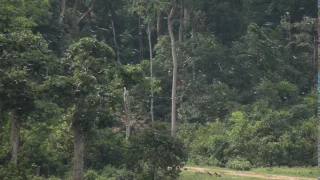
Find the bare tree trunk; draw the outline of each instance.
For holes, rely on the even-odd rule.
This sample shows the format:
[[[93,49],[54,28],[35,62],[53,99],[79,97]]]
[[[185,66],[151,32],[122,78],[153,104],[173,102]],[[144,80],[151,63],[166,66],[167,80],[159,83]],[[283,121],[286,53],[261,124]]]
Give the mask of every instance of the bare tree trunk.
[[[150,24],[148,24],[148,31],[147,29],[148,37],[149,47],[150,63],[150,76],[152,80],[153,77],[153,54],[152,50],[151,35],[151,31]],[[154,122],[154,110],[153,112],[154,106],[154,93],[153,84],[151,87],[151,96],[150,113],[152,122]]]
[[[175,137],[176,135],[176,94],[177,73],[177,56],[175,44],[175,39],[173,31],[173,17],[175,12],[176,6],[176,0],[172,0],[172,8],[170,14],[168,18],[168,26],[169,34],[171,41],[172,56],[173,66],[173,70],[172,89],[172,110],[171,114],[172,122],[172,136]]]
[[[139,15],[139,46],[140,60],[141,62],[143,59],[143,41],[142,36],[141,23],[141,19]]]
[[[20,141],[20,122],[17,117],[16,112],[17,112],[16,108],[15,108],[11,110],[11,138],[10,143],[11,141],[11,147],[12,155],[11,159],[15,166],[17,166],[18,158],[18,153]]]
[[[60,6],[60,10],[59,21],[60,24],[63,23],[64,15],[65,14],[66,0],[61,0]]]
[[[114,23],[112,18],[111,17],[111,22],[113,33],[113,39],[115,44],[117,59],[117,61],[120,62],[120,56],[119,47],[117,43],[116,36],[115,28]]]
[[[128,139],[130,136],[131,127],[130,124],[126,124],[126,138]]]
[[[83,180],[84,161],[84,144],[85,144],[84,140],[84,136],[79,126],[75,126],[73,127],[74,133],[74,165],[73,176],[73,180]]]
[[[161,11],[160,10],[157,14],[157,38],[160,38],[164,33],[164,20],[162,14],[163,16],[163,12]]]

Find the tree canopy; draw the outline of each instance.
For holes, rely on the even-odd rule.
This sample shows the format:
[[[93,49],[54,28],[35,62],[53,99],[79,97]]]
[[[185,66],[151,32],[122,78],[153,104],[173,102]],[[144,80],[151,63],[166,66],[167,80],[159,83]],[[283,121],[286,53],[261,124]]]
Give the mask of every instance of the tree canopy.
[[[179,177],[180,167],[187,163],[206,166],[218,166],[243,170],[268,165],[275,166],[315,166],[317,162],[317,131],[315,117],[317,113],[316,82],[317,64],[316,3],[308,0],[292,1],[276,0],[84,0],[0,0],[0,139],[0,179],[119,179],[174,179]]]

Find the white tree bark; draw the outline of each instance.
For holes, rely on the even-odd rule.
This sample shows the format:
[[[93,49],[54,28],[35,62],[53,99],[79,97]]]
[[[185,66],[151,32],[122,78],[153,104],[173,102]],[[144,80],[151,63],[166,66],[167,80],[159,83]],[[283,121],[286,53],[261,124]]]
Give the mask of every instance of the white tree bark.
[[[172,0],[172,8],[170,14],[168,18],[168,26],[169,34],[171,41],[172,56],[173,68],[172,90],[172,110],[171,114],[172,130],[172,136],[175,137],[176,135],[176,93],[177,75],[177,61],[176,44],[174,35],[173,30],[173,17],[175,12],[176,6],[176,0]]]
[[[151,35],[151,31],[150,24],[148,24],[148,28],[147,32],[148,36],[149,46],[150,64],[150,76],[152,80],[153,77],[153,54],[152,50]],[[151,121],[154,122],[154,93],[153,84],[151,87],[151,100],[150,109]]]

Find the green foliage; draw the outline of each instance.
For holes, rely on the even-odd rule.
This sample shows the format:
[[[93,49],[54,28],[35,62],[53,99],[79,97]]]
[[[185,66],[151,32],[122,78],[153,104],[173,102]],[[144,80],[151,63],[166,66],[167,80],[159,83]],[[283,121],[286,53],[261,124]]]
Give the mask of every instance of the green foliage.
[[[220,163],[225,161],[227,157],[225,152],[228,146],[228,142],[226,137],[223,135],[226,135],[226,130],[224,126],[221,121],[217,121],[213,123],[209,123],[209,122],[204,125],[199,126],[199,128],[192,131],[195,131],[194,138],[190,144],[189,149],[190,153],[189,154],[189,161],[198,165],[203,165],[216,166],[220,165]],[[180,131],[177,133],[180,134]]]
[[[3,112],[0,111],[0,138],[4,140],[0,142],[0,161],[3,162],[8,162],[10,157],[10,148],[9,141],[10,137],[9,128],[9,122],[8,124],[9,117],[7,113]],[[4,165],[3,163],[2,165]]]
[[[90,167],[96,170],[100,170],[109,165],[116,167],[120,167],[126,160],[122,158],[126,151],[126,144],[124,138],[125,138],[123,134],[116,134],[111,131],[111,129],[102,129],[98,130],[94,128],[90,133],[90,137],[87,137],[87,145],[85,151],[85,162],[86,166]]]
[[[122,169],[118,169],[114,167],[110,166],[106,166],[101,172],[102,173],[99,173],[93,170],[89,170],[85,173],[84,178],[86,180],[125,180],[123,179],[129,180],[134,179],[134,177],[135,175],[127,170]]]
[[[238,170],[242,170],[240,171],[246,170],[248,171],[249,170],[253,167],[252,166],[249,161],[245,160],[247,159],[239,158],[235,158],[237,159],[229,159],[227,165],[228,168]]]
[[[174,21],[175,36],[182,32],[182,41],[176,42],[178,61],[177,104],[178,114],[177,139],[170,138],[170,124],[150,124],[150,87],[154,88],[154,114],[156,122],[166,122],[171,116],[172,59],[170,40],[166,32],[161,38],[156,36],[155,29],[166,31],[167,20],[164,14],[170,14],[171,1],[123,0],[95,0],[93,11],[88,11],[91,5],[89,0],[78,2],[76,18],[85,17],[76,25],[79,41],[73,41],[70,34],[74,1],[67,1],[62,24],[58,21],[62,8],[60,0],[0,0],[0,139],[0,179],[68,179],[72,176],[73,144],[72,128],[79,127],[86,138],[84,158],[85,162],[85,179],[130,179],[177,178],[180,171],[168,170],[168,166],[180,164],[186,161],[197,165],[226,166],[239,170],[244,170],[268,164],[275,166],[316,166],[316,124],[315,119],[317,99],[314,87],[315,80],[316,24],[314,3],[308,0],[293,1],[277,0],[252,1],[242,0],[188,0],[178,1]],[[10,164],[10,110],[18,108],[18,117],[21,122],[21,135],[18,166]],[[131,138],[124,139],[123,87],[130,91],[130,118],[133,122]],[[151,45],[153,49],[153,78],[150,78],[150,60],[145,60],[149,55],[147,32],[151,31]],[[115,53],[113,49],[119,50],[120,63],[114,60]],[[285,13],[290,12],[290,19]],[[201,178],[200,174],[193,178]]]
[[[11,1],[1,0],[0,2],[2,5],[0,8],[1,13],[0,18],[0,28],[2,33],[5,32],[11,32],[23,30],[34,26],[36,25],[32,19],[30,19],[26,18],[26,11],[32,11],[31,9],[27,9],[26,5],[29,2],[25,3],[24,2],[26,1],[19,0],[15,0]]]
[[[178,110],[179,114],[179,118],[184,122],[198,122],[202,123],[206,122],[213,121],[218,118],[224,118],[235,106],[234,102],[237,93],[235,89],[230,89],[227,85],[215,80],[212,85],[204,86],[202,85],[203,81],[199,81],[198,83],[193,83],[186,81],[182,84],[181,89],[185,97],[181,97],[187,99],[187,101],[181,104],[180,108]],[[197,89],[198,93],[194,94],[194,89]]]
[[[122,180],[127,179],[129,180],[134,179],[135,175],[134,173],[126,169],[118,169],[114,167],[110,166],[106,166],[103,170],[101,174],[103,177],[112,178],[116,180]]]
[[[29,32],[16,32],[18,33],[0,34],[0,43],[2,48],[0,54],[1,61],[0,68],[1,77],[0,92],[2,95],[0,107],[4,110],[16,107],[21,107],[20,113],[27,112],[34,106],[34,101],[39,84],[44,81],[47,72],[47,68],[50,64],[52,59],[50,52],[47,48],[47,44],[41,35],[34,35]]]
[[[84,178],[86,180],[96,180],[94,179],[101,180],[107,180],[109,179],[98,175],[98,173],[92,170],[89,170],[85,173]]]
[[[183,149],[183,145],[181,141],[173,138],[169,134],[165,125],[155,124],[154,128],[146,129],[142,132],[130,137],[129,142],[127,156],[127,161],[126,165],[128,169],[133,171],[137,175],[137,179],[148,179],[156,177],[157,178],[172,178],[174,179],[178,177],[180,171],[173,168],[168,171],[168,166],[172,167],[173,165],[180,166],[186,161],[186,154]]]

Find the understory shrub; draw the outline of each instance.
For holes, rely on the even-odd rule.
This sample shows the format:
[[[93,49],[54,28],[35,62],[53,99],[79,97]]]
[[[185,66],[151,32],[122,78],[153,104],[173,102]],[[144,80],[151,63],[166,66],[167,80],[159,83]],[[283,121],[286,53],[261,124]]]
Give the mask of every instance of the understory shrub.
[[[131,171],[127,171],[123,169],[118,169],[114,167],[110,166],[106,166],[102,171],[89,170],[88,169],[84,175],[84,180],[130,180],[134,179],[134,175]]]
[[[242,170],[240,171],[246,170],[248,171],[249,170],[253,167],[252,166],[250,162],[243,158],[236,158],[234,159],[229,159],[227,164],[227,168],[233,169],[236,170]]]
[[[189,162],[196,165],[205,166],[219,166],[220,164],[220,163],[216,158],[212,156],[208,157],[200,156],[202,155],[194,155],[190,157]]]

